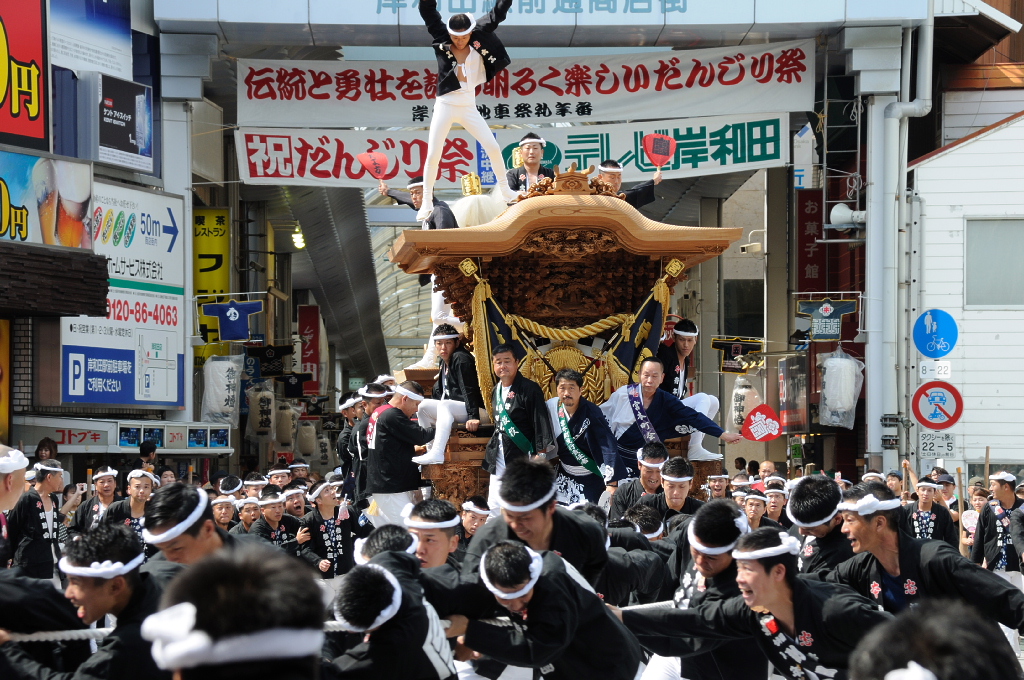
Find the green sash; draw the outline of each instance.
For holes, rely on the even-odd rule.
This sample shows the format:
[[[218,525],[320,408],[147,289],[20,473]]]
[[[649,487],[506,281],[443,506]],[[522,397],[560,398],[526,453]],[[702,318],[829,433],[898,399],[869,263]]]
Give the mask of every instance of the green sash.
[[[498,399],[496,406],[496,424],[502,432],[512,440],[518,448],[529,456],[535,455],[534,447],[529,441],[519,428],[515,426],[508,413],[505,401]],[[515,396],[511,391],[506,400],[510,400]],[[500,395],[500,385],[498,394]]]
[[[567,449],[572,457],[575,458],[576,464],[581,466],[599,477],[603,477],[598,467],[591,457],[585,454],[578,446],[569,426],[569,418],[562,403],[560,401],[557,406],[557,413],[559,422]]]

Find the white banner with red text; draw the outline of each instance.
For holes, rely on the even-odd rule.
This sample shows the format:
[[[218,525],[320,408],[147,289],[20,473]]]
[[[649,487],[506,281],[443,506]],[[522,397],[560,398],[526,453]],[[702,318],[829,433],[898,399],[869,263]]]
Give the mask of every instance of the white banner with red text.
[[[476,104],[490,124],[631,121],[749,113],[808,111],[814,107],[814,40],[696,50],[566,58],[518,59],[477,91]],[[430,50],[425,46],[423,62],[239,60],[237,84],[238,122],[240,126],[348,128],[428,125],[437,86],[436,64],[429,61]]]
[[[574,161],[582,170],[611,158],[622,164],[625,183],[650,179],[656,170],[644,153],[642,143],[645,134],[664,133],[677,141],[676,153],[662,169],[665,179],[716,174],[783,166],[789,162],[789,113],[773,113],[606,125],[561,127],[539,130],[546,142],[543,165],[558,165],[563,171]],[[325,130],[244,128],[235,131],[241,180],[248,184],[368,187],[377,182],[356,159],[357,154],[373,151],[385,154],[389,160],[383,180],[400,189],[410,178],[421,175],[427,148],[426,131]],[[465,173],[478,172],[484,185],[494,185],[495,179],[490,161],[473,137],[461,129],[449,133],[439,166],[438,187],[454,186]],[[524,131],[520,129],[495,130],[507,167],[512,168],[512,155]]]

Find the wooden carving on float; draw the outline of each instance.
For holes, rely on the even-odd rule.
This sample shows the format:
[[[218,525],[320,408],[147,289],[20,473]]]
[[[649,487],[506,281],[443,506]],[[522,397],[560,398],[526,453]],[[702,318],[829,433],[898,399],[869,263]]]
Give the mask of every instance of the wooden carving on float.
[[[572,368],[584,374],[584,396],[598,405],[631,377],[648,349],[639,350],[628,364],[614,360],[613,351],[629,342],[639,349],[662,336],[672,286],[685,277],[685,270],[717,256],[742,236],[742,229],[689,227],[665,224],[648,219],[593,174],[593,166],[581,173],[574,162],[567,170],[533,184],[518,201],[489,223],[452,230],[406,230],[394,242],[388,257],[409,274],[431,273],[454,313],[465,322],[475,351],[482,393],[488,403],[493,380],[487,338],[472,337],[482,333],[500,341],[517,340],[526,350],[519,369],[541,386],[547,397],[554,396],[553,373],[562,368]],[[483,431],[477,437],[462,435],[445,456],[451,465],[425,467],[424,476],[433,479],[438,496],[461,500],[474,477],[465,465],[483,460]],[[501,310],[513,338],[494,333],[486,319],[474,319],[484,294]],[[661,313],[644,321],[634,316],[655,297]],[[486,493],[486,480],[478,490]]]

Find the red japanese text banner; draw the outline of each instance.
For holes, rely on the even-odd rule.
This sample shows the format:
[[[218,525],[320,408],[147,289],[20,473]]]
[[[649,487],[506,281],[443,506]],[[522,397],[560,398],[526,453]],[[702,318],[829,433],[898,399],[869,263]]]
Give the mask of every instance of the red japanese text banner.
[[[785,111],[804,111],[813,109],[815,41],[802,41],[696,50],[566,58],[518,59],[478,91],[478,109],[491,124],[618,121]],[[421,62],[238,60],[238,121],[241,126],[346,128],[428,125],[437,84],[437,72],[430,48],[425,45]]]
[[[574,162],[583,169],[607,159],[617,160],[623,167],[623,181],[632,182],[651,178],[656,169],[643,151],[643,136],[652,133],[664,134],[676,141],[676,149],[662,169],[665,178],[707,175],[784,166],[789,160],[789,113],[694,118],[653,122],[549,128],[544,130],[546,161],[565,169]],[[252,184],[368,187],[377,183],[357,158],[364,152],[378,152],[388,157],[387,169],[381,180],[403,188],[409,179],[422,174],[427,144],[425,130],[355,130],[244,128],[235,131],[241,180]],[[465,173],[478,172],[484,185],[494,185],[495,179],[490,160],[472,137],[462,130],[452,130],[448,135],[439,166],[439,186],[455,184]],[[511,167],[511,155],[522,134],[522,129],[495,129],[507,167]]]

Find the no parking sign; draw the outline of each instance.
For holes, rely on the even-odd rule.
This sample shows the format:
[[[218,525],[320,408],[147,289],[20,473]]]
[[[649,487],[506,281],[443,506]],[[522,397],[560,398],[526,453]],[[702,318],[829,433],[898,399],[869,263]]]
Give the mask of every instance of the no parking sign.
[[[915,393],[912,402],[913,413],[918,422],[925,427],[935,430],[942,430],[951,427],[957,423],[963,414],[963,398],[957,389],[950,384],[942,381],[931,381],[920,386]]]

